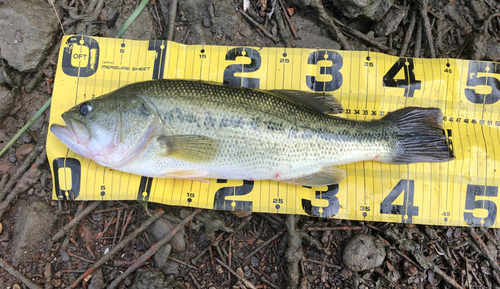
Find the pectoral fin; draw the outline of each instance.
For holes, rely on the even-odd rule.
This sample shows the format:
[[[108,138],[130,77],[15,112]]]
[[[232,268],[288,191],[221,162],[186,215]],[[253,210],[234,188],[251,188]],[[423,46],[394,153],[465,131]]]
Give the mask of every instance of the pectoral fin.
[[[171,157],[188,162],[197,163],[204,163],[213,160],[219,153],[219,145],[217,141],[209,137],[197,135],[173,135],[171,136],[163,136],[158,138],[158,141],[165,145],[166,149],[165,156]]]
[[[335,167],[327,167],[313,174],[302,177],[301,178],[285,180],[280,180],[283,182],[299,185],[309,186],[313,187],[322,186],[341,183],[345,179],[346,175],[346,171]]]

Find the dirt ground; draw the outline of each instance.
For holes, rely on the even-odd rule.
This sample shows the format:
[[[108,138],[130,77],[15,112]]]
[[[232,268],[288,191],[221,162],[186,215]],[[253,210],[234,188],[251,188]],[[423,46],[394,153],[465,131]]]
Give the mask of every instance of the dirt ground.
[[[45,145],[49,115],[48,110],[0,158],[0,268],[0,288],[326,288],[500,288],[500,268],[497,261],[500,235],[496,229],[412,225],[338,220],[256,213],[240,218],[229,212],[197,210],[153,204],[133,202],[73,202],[52,200],[52,178],[46,158]],[[473,59],[495,61],[500,58],[499,29],[500,2],[493,0],[419,0],[369,1],[362,9],[353,4],[361,1],[280,0],[276,1],[249,0],[248,19],[237,11],[244,6],[242,0],[218,1],[187,0],[178,2],[174,19],[170,15],[176,1],[152,0],[122,38],[140,40],[167,39],[186,44],[197,44],[269,47],[278,46],[373,51],[412,57]],[[9,108],[0,115],[0,150],[50,97],[62,32],[57,21],[53,39],[39,56],[37,69],[17,70],[7,59],[5,45],[0,52],[0,92],[12,101],[1,99],[0,105]],[[54,7],[42,0],[24,0],[31,4],[38,1],[59,15],[66,34],[83,34],[112,38],[141,1],[131,0],[100,0],[56,1]],[[13,3],[0,0],[0,11]],[[160,252],[152,257],[153,250],[160,248]],[[269,20],[273,5],[276,10]],[[330,16],[347,25],[333,21]]]

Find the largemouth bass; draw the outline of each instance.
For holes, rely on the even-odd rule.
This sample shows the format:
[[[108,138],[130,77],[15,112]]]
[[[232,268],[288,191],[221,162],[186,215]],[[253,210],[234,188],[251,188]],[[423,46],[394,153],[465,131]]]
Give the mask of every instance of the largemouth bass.
[[[258,180],[269,179],[298,185],[319,186],[340,183],[345,177],[345,171],[334,167],[354,162],[371,160],[394,164],[404,164],[418,162],[442,162],[454,159],[442,127],[442,114],[439,108],[406,107],[388,114],[380,120],[358,121],[330,115],[284,94],[198,81],[180,80],[153,80],[128,85],[94,99],[86,101],[70,109],[61,116],[67,126],[52,124],[51,131],[71,150],[100,164],[114,169],[150,177],[167,177],[200,180],[212,178]],[[332,100],[332,106],[336,106],[336,100]]]

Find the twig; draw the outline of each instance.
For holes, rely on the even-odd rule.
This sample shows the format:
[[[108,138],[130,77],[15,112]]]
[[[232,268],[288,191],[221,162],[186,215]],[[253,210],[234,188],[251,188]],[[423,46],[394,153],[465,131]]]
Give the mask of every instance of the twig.
[[[419,19],[417,23],[417,27],[415,40],[414,57],[420,58],[419,57],[421,56],[422,30],[422,19]]]
[[[146,0],[142,0],[141,2],[134,11],[125,22],[119,31],[116,36],[116,38],[121,38],[121,37],[126,30],[133,22],[139,15],[148,3],[150,1]]]
[[[172,257],[168,257],[168,259],[169,259],[180,264],[192,269],[197,270],[198,270],[200,269],[196,267],[188,264],[180,260],[176,259]]]
[[[52,237],[52,241],[55,242],[66,235],[71,229],[72,228],[78,224],[82,218],[83,218],[87,215],[101,203],[101,201],[94,201],[83,210],[80,215],[75,215],[75,218],[72,220],[62,228]]]
[[[280,41],[270,33],[262,26],[247,14],[242,10],[239,8],[238,10],[242,16],[243,16],[256,27],[266,36],[271,39],[274,43],[278,43]]]
[[[132,215],[134,210],[132,209],[131,209],[129,214],[128,215],[126,219],[125,216],[127,214],[124,214],[124,224],[122,230],[121,235],[119,239],[119,243],[121,241],[125,233],[126,229],[132,218]]]
[[[14,188],[0,205],[0,218],[1,220],[5,211],[6,211],[10,204],[17,196],[19,194],[26,191],[37,182],[40,177],[42,173],[39,167],[46,161],[46,151],[44,148],[41,153],[39,157],[37,157],[33,165],[23,175],[20,180],[17,180],[17,184]],[[42,149],[43,145],[37,147]]]
[[[167,41],[172,41],[174,32],[175,22],[175,16],[176,18],[178,0],[172,0],[170,5],[169,22],[167,37]]]
[[[423,20],[424,29],[429,47],[430,54],[431,58],[435,58],[436,56],[435,50],[434,48],[431,27],[428,16],[427,15],[427,8],[428,0],[417,0],[418,5],[421,16]]]
[[[243,220],[237,228],[223,241],[224,243],[228,241],[229,239],[235,235],[237,231],[238,231],[246,225],[248,224],[251,219],[251,216],[249,216],[243,219]]]
[[[280,2],[282,9],[283,7],[283,15],[285,16],[285,20],[286,20],[293,35],[294,39],[298,39],[297,33],[294,27],[293,26],[289,16],[283,3],[282,0],[279,0],[279,4]]]
[[[305,229],[308,231],[321,231],[338,230],[361,230],[364,228],[360,226],[341,226],[339,227],[309,227]]]
[[[230,272],[240,281],[247,287],[249,288],[256,289],[256,287],[249,281],[245,278],[244,279],[244,275],[242,276],[233,270],[225,264],[220,260],[216,258],[214,259],[223,267]],[[240,267],[239,269],[241,270]]]
[[[456,281],[445,273],[436,265],[432,262],[426,259],[418,248],[416,244],[410,240],[407,239],[398,233],[388,228],[383,234],[392,241],[398,244],[400,247],[410,251],[418,262],[423,268],[433,270],[437,274],[441,276],[447,282],[453,287],[459,289],[465,289],[456,282]]]
[[[120,283],[122,281],[141,266],[174,237],[186,224],[192,220],[194,216],[201,212],[201,209],[196,209],[194,212],[183,220],[173,229],[158,242],[149,249],[135,261],[133,265],[129,267],[126,271],[116,278],[107,288],[109,289],[116,288]]]
[[[32,289],[42,289],[42,288],[13,267],[8,264],[5,260],[1,259],[0,260],[0,267],[7,271],[10,274],[16,278],[20,280],[28,287]]]
[[[500,11],[499,13],[495,13],[489,16],[485,22],[484,23],[482,28],[484,33],[487,33],[488,31],[489,24],[493,18],[498,17],[500,16]]]
[[[285,256],[288,267],[288,277],[290,284],[290,288],[297,288],[299,284],[299,273],[298,262],[304,258],[302,252],[301,247],[302,239],[299,232],[297,232],[296,225],[299,217],[295,215],[287,215],[286,220],[286,225],[288,236],[289,236],[288,247],[286,251]]]
[[[380,275],[393,286],[399,289],[401,289],[401,287],[396,283],[389,278],[388,277],[383,271],[381,268],[375,268],[375,272],[376,272]]]
[[[307,258],[303,258],[303,261],[306,262],[314,263],[320,265],[324,265],[322,266],[333,268],[338,270],[342,269],[342,267],[334,264],[330,264],[322,261],[318,261],[313,259]]]
[[[279,30],[280,35],[284,42],[286,48],[287,47],[291,47],[290,38],[290,34],[287,29],[283,20],[283,18],[280,7],[279,2],[275,2],[275,4],[279,7],[275,7],[274,14]]]
[[[127,245],[130,241],[134,239],[150,226],[154,222],[160,218],[160,217],[166,213],[161,209],[156,212],[147,220],[143,222],[139,228],[134,231],[114,247],[106,254],[104,255],[93,265],[84,273],[78,277],[78,279],[70,286],[67,288],[76,288],[81,281],[87,276],[102,266],[114,256],[118,252]]]
[[[286,230],[283,230],[279,232],[274,236],[268,240],[264,242],[253,251],[246,257],[245,256],[245,261],[249,259],[255,254],[271,243],[273,241],[281,236],[285,231]]]
[[[188,274],[191,278],[193,282],[196,287],[196,288],[200,289],[202,288],[198,282],[195,277],[192,273],[193,272],[189,272]]]
[[[410,17],[410,23],[406,32],[403,43],[401,49],[400,53],[400,57],[404,57],[404,55],[405,55],[415,27],[416,21],[416,11],[413,11]]]
[[[43,146],[37,146],[29,153],[22,164],[11,177],[9,181],[7,183],[0,191],[0,200],[2,199],[10,192],[12,187],[16,184],[21,176],[31,165],[33,161],[34,161],[38,154],[43,148]]]
[[[341,27],[349,33],[357,37],[366,42],[372,46],[384,52],[385,52],[389,51],[389,47],[386,46],[378,42],[371,39],[364,34],[357,30],[350,27],[350,26],[345,25]]]
[[[500,273],[500,267],[497,262],[495,257],[492,256],[489,250],[486,245],[482,240],[476,233],[473,227],[469,227],[469,232],[470,234],[478,245],[481,250],[482,255],[486,257],[489,262],[491,267],[498,273]],[[500,284],[500,280],[496,280],[498,284]]]
[[[328,29],[332,35],[334,35],[340,43],[344,50],[352,50],[351,46],[350,45],[338,27],[333,23],[332,19],[325,10],[324,6],[320,0],[312,0],[309,5],[317,10],[318,11],[320,20],[327,25]]]
[[[113,248],[115,245],[116,239],[119,226],[120,216],[121,218],[121,212],[123,211],[119,210],[118,212],[116,221],[115,226],[115,230],[114,230],[112,246]]]
[[[265,278],[263,277],[261,277],[262,282],[266,283],[267,284],[276,289],[279,289],[282,288],[274,284]]]

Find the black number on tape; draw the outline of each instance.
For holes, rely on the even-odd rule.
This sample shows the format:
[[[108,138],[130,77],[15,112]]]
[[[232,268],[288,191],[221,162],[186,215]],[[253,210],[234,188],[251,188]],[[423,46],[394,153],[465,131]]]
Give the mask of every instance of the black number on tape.
[[[166,50],[167,50],[164,41],[151,40],[153,41],[149,41],[148,51],[155,51],[156,53],[154,62],[153,73],[152,79],[163,79],[165,66]]]
[[[72,158],[57,158],[53,160],[54,179],[54,183],[56,195],[59,200],[75,200],[79,195],[80,190],[81,170],[81,165],[79,160]],[[69,175],[68,173],[66,169],[70,170]],[[64,169],[63,173],[60,169]],[[69,177],[71,181],[69,185],[69,183]],[[71,185],[71,187],[67,186]]]
[[[465,210],[469,210],[482,209],[486,210],[488,214],[485,218],[475,217],[473,212],[464,212],[464,219],[466,223],[470,226],[478,226],[491,227],[495,223],[497,215],[497,207],[495,202],[491,200],[477,200],[476,197],[498,197],[498,186],[488,186],[472,185],[468,184],[467,187],[465,203]]]
[[[419,212],[418,206],[413,206],[414,196],[414,180],[401,179],[387,196],[380,204],[380,214],[389,214],[402,215],[402,223],[412,223],[412,216],[418,216]],[[402,192],[404,194],[403,199],[403,205],[394,205],[395,200],[401,195]]]
[[[233,187],[227,187],[221,188],[215,193],[213,209],[222,210],[247,211],[252,211],[252,201],[226,200],[226,197],[239,196],[247,195],[252,191],[254,186],[254,182],[244,180],[242,186]],[[217,183],[227,183],[227,180],[219,179],[218,178]]]
[[[342,57],[339,53],[332,51],[317,51],[310,54],[308,58],[308,64],[320,65],[319,64],[320,61],[327,60],[331,62],[331,66],[320,66],[320,74],[325,75],[329,75],[333,78],[329,81],[318,81],[316,76],[306,75],[306,81],[307,85],[311,90],[316,91],[334,91],[338,89],[342,86],[343,81],[343,77],[339,70],[343,67],[343,61]]]
[[[67,76],[84,77],[88,77],[96,73],[99,63],[99,44],[95,39],[88,36],[72,36],[67,41],[63,52],[61,69]]]
[[[243,48],[234,48],[230,50],[226,53],[226,60],[230,60],[234,61],[238,57],[247,57],[251,59],[251,64],[233,64],[226,67],[224,71],[223,82],[225,84],[236,86],[240,86],[250,88],[259,88],[260,84],[260,79],[256,78],[242,77],[235,76],[236,73],[248,73],[257,71],[261,65],[261,60],[260,53],[256,50],[249,48]]]
[[[489,62],[471,61],[469,63],[466,86],[473,87],[476,88],[465,88],[465,95],[468,100],[476,104],[495,104],[500,98],[500,80],[493,75],[500,77],[500,67],[497,65]],[[485,90],[483,93],[478,93],[477,89],[484,86]],[[488,74],[490,76],[485,76],[484,74]],[[484,93],[489,92],[491,93]]]
[[[151,192],[151,188],[153,180],[154,179],[150,177],[146,177],[142,176],[140,182],[138,190],[137,199],[138,200],[142,200],[146,201],[150,199],[149,198]]]
[[[315,206],[312,205],[312,200],[302,198],[301,203],[304,210],[308,215],[313,216],[319,217],[330,218],[338,214],[339,208],[340,206],[338,198],[336,196],[339,190],[338,183],[333,185],[329,185],[327,191],[315,191],[315,198],[318,199],[328,200],[329,205],[325,207]]]
[[[419,90],[421,87],[421,81],[416,79],[414,69],[414,63],[412,58],[399,58],[389,70],[383,77],[383,86],[390,87],[405,88],[404,97],[414,97],[414,90]],[[395,79],[396,75],[398,74],[401,69],[403,69],[404,75],[404,79]]]

